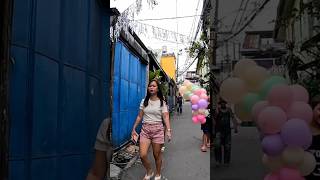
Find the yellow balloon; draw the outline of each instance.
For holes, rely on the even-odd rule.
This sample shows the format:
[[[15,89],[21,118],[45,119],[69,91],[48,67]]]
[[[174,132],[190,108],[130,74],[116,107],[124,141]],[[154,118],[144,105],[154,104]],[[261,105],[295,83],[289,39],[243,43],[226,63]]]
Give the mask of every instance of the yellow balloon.
[[[190,84],[192,83],[188,80],[185,80],[183,84],[184,86],[188,86],[186,85]]]
[[[179,88],[179,92],[182,94],[183,94],[187,91],[187,87],[186,86],[182,86]]]
[[[193,116],[198,115],[199,115],[199,112],[197,111],[193,111],[192,114]]]
[[[244,111],[244,107],[239,103],[240,104],[236,104],[234,107],[234,111],[236,112],[234,112],[237,118],[241,120],[243,122],[248,122],[252,121],[251,114]]]
[[[193,90],[192,89],[193,84],[191,82],[190,84],[186,84],[188,85],[186,86],[189,91]]]
[[[236,104],[236,103],[240,102],[247,92],[246,88],[245,83],[244,81],[238,78],[229,78],[224,81],[223,82],[220,87],[220,96],[228,102]]]
[[[302,175],[305,176],[309,175],[310,174],[314,171],[316,167],[316,163],[317,163],[315,158],[314,155],[309,152],[304,152],[304,154],[303,161],[299,167],[299,169]]]
[[[279,170],[283,167],[284,164],[281,158],[282,157],[270,157],[265,154],[264,153],[262,160],[263,164],[273,172]]]
[[[294,147],[288,147],[283,151],[282,155],[282,159],[287,166],[294,167],[299,167],[303,161],[304,155],[304,150],[302,148]]]
[[[249,90],[252,92],[258,92],[261,88],[262,83],[269,77],[269,72],[264,68],[260,66],[250,66],[245,69],[242,77],[245,82],[248,89]]]
[[[199,110],[199,114],[201,114],[205,115],[206,111],[206,109],[199,109],[198,112]]]
[[[243,60],[239,60],[235,65],[234,70],[234,75],[237,77],[241,78],[243,77],[245,72],[248,67],[257,66],[257,63],[256,65],[255,61],[248,59],[241,59]]]

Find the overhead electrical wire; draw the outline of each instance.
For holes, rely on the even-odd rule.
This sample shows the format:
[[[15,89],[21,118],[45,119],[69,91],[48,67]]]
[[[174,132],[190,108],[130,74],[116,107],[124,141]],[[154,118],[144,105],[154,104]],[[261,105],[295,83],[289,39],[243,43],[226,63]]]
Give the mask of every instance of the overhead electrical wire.
[[[184,68],[183,73],[179,73],[178,71],[178,76],[180,76],[187,70],[189,69],[185,67],[189,66],[188,65],[190,60],[190,58],[188,55],[183,66],[183,70]],[[193,20],[192,26],[190,31],[189,36],[190,40],[192,38],[191,36],[194,32],[195,28],[195,24],[197,17],[195,16]],[[201,26],[200,20],[200,18],[198,24],[197,29],[197,31],[195,35],[194,40],[190,42],[191,44],[190,43],[191,47],[194,43],[195,37],[196,39],[198,32],[199,24],[199,22]],[[198,1],[195,14],[199,13],[198,12],[199,4],[200,4],[200,0],[198,0]],[[178,68],[181,69],[182,69],[182,68]]]
[[[193,19],[192,25],[189,35],[190,39],[192,34],[193,34],[196,20],[197,16],[196,15]],[[198,8],[200,3],[200,0],[198,0],[198,1],[195,14],[199,13],[198,12]],[[202,16],[201,14],[200,16]]]
[[[240,20],[236,29],[242,24],[245,12],[246,12],[248,5],[250,1],[251,0],[247,0],[244,8],[242,12],[242,14],[240,18]]]
[[[181,19],[188,18],[199,17],[202,15],[187,15],[189,16],[185,16],[169,17],[158,18],[142,19],[135,19],[131,21],[151,21],[164,20],[168,20],[173,19],[171,20]]]
[[[187,37],[188,39],[188,36],[177,32],[175,31],[170,30],[162,28],[157,26],[152,26],[154,25],[139,22],[136,22],[143,25],[152,27],[160,29],[166,31],[173,33],[180,36]]]
[[[249,25],[264,8],[267,3],[271,1],[269,0],[265,0],[263,3],[254,13],[246,23],[234,33],[227,38],[223,40],[226,41],[227,41],[238,35],[240,33]]]
[[[198,57],[200,53],[200,51],[197,55],[189,65],[188,64],[186,68],[184,68],[183,72],[178,75],[179,76],[183,74],[191,67]],[[192,42],[192,46],[195,42],[195,40],[199,32],[201,25],[201,20],[199,20],[199,21],[196,33],[194,37],[194,40]]]
[[[232,32],[236,22],[239,14],[241,10],[241,8],[243,4],[244,0],[241,0],[241,1],[238,11],[237,9],[237,14],[232,24],[231,30],[230,31]]]

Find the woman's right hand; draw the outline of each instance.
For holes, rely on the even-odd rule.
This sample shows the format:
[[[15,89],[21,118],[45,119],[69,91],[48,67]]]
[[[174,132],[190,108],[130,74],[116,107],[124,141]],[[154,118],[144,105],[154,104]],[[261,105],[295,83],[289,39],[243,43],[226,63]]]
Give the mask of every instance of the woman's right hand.
[[[131,137],[133,138],[139,134],[135,131],[135,130],[134,128],[131,133]]]

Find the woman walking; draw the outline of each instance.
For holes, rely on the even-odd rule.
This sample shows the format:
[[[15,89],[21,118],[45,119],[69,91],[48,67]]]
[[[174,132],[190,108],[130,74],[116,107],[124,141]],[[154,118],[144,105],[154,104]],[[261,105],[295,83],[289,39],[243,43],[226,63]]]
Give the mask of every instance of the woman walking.
[[[147,180],[151,179],[154,175],[154,171],[152,170],[151,165],[147,157],[149,147],[152,145],[153,153],[154,158],[156,163],[156,167],[155,180],[160,180],[161,178],[162,155],[161,150],[162,145],[163,147],[165,137],[164,136],[164,126],[162,122],[162,117],[163,119],[167,130],[166,134],[168,137],[169,142],[172,137],[171,132],[168,109],[163,97],[161,90],[159,88],[159,84],[157,80],[153,80],[149,82],[146,96],[141,102],[140,106],[140,110],[135,122],[132,132],[132,137],[137,136],[136,128],[140,123],[143,118],[142,124],[143,123],[140,135],[140,156],[142,163],[146,170],[146,174],[143,180]]]

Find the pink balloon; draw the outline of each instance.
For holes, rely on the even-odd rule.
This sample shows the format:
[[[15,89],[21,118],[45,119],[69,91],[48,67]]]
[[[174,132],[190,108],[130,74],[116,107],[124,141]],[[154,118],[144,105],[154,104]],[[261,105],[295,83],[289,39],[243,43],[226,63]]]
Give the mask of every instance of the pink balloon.
[[[205,119],[205,116],[200,114],[198,115],[197,116],[197,117],[200,122],[204,120],[202,119]]]
[[[194,94],[198,96],[200,96],[202,93],[201,89],[198,89],[194,91]]]
[[[279,133],[281,130],[282,126],[286,123],[287,119],[286,114],[280,107],[272,106],[268,106],[270,107],[267,107],[260,112],[258,116],[258,123],[259,127],[265,135],[266,134],[272,134]]]
[[[295,118],[305,120],[308,124],[312,121],[313,115],[313,111],[310,105],[304,102],[300,101],[297,101],[292,103],[287,112],[287,115],[288,119],[293,119]]]
[[[190,99],[193,105],[198,103],[199,99],[200,99],[198,95],[192,95]]]
[[[252,109],[252,114],[251,112],[254,121],[256,121],[260,112],[270,104],[266,101],[260,101],[254,105]]]
[[[280,180],[279,174],[275,173],[270,173],[266,175],[264,179],[265,180]]]
[[[288,85],[280,84],[281,85],[276,85],[273,87],[272,88],[267,97],[268,101],[269,101],[270,105],[274,106],[278,106],[285,110],[287,110],[289,106],[293,101],[293,93]]]
[[[202,94],[207,94],[207,91],[205,89],[201,88],[200,90]]]
[[[201,124],[205,124],[206,122],[206,118],[202,118],[200,121]]]
[[[279,176],[280,180],[300,180],[305,179],[301,176],[301,172],[300,174],[299,170],[292,168],[282,168],[279,172]]]
[[[296,101],[302,101],[306,103],[308,103],[309,99],[309,95],[307,90],[302,86],[297,84],[293,84],[295,85],[291,85],[290,88],[293,94],[293,100]]]
[[[198,116],[193,116],[192,119],[193,123],[197,124],[199,121],[197,117]]]
[[[208,96],[206,94],[202,93],[200,96],[200,99],[203,99],[208,100]]]

